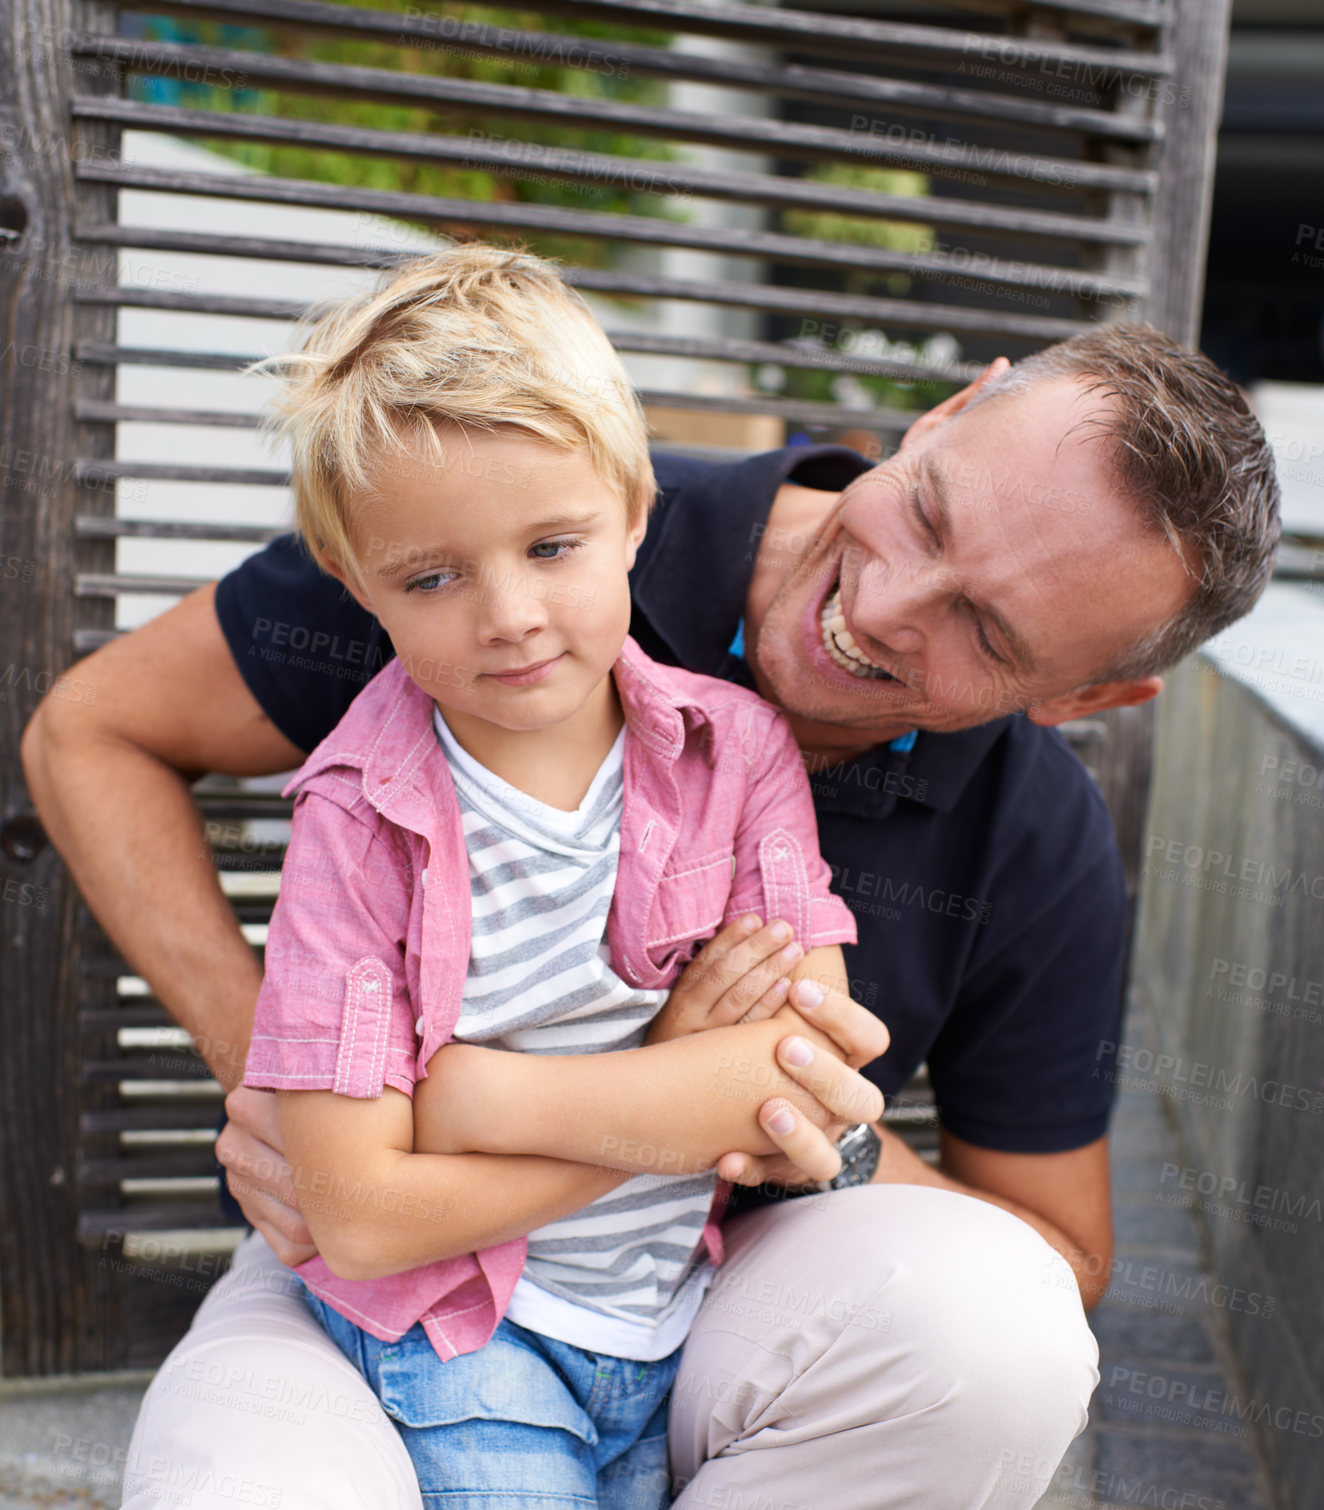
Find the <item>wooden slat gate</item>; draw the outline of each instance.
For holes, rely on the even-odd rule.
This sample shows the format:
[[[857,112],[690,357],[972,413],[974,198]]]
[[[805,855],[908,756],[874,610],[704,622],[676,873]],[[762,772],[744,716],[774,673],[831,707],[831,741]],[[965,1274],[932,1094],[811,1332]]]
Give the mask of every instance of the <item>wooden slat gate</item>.
[[[869,15],[701,0],[563,0],[502,14],[449,5],[365,9],[313,0],[173,0],[133,12],[99,0],[9,0],[0,23],[0,459],[5,489],[0,535],[0,1333],[8,1376],[151,1364],[163,1355],[218,1267],[205,1230],[217,1225],[208,1141],[220,1110],[216,1090],[141,982],[130,980],[46,844],[19,776],[18,737],[41,694],[92,698],[96,683],[60,673],[116,632],[135,601],[171,602],[201,578],[142,566],[141,547],[255,548],[272,530],[241,509],[219,522],[208,491],[281,484],[280,467],[226,463],[226,439],[251,438],[254,406],[162,400],[159,387],[231,372],[303,302],[243,276],[245,266],[318,271],[384,265],[425,228],[524,237],[566,252],[578,286],[609,301],[607,321],[656,409],[897,434],[909,421],[904,394],[941,395],[997,352],[1019,355],[1100,319],[1147,317],[1188,341],[1194,339],[1227,23],[1227,0],[988,0],[867,7]],[[269,787],[200,786],[228,893],[259,945],[280,853],[252,823],[281,816]],[[1134,847],[1148,726],[1142,717],[1107,738],[1107,722],[1078,732]],[[286,165],[274,172],[237,171],[232,157],[121,149],[201,138]],[[303,238],[282,229],[295,209],[350,213],[372,233]],[[220,460],[153,459],[137,447],[186,425]],[[144,346],[130,321],[150,310],[173,337]],[[225,231],[196,225],[200,205],[222,197]],[[357,166],[347,186],[323,175],[330,153]],[[342,124],[307,102],[342,100]],[[390,130],[356,107],[391,106]],[[397,165],[385,187],[364,164]],[[476,181],[495,188],[484,203],[463,189]]]

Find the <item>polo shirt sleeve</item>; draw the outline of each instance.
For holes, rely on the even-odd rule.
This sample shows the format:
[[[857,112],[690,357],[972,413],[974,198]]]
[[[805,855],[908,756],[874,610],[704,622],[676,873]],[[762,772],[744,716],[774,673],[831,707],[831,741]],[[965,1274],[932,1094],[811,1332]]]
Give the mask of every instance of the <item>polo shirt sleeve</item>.
[[[734,849],[734,878],[723,926],[751,910],[767,921],[783,919],[793,927],[795,939],[806,949],[833,944],[857,942],[855,918],[844,902],[830,891],[831,869],[820,854],[813,800],[803,760],[786,720],[768,704],[755,704],[746,741],[750,774]]]
[[[1009,1153],[1065,1153],[1104,1137],[1113,1099],[1126,950],[1127,908],[1123,870],[1106,806],[1082,771],[1078,788],[1086,797],[1066,806],[1058,823],[1037,828],[1007,852],[987,894],[998,925],[974,951],[956,1006],[928,1053],[930,1076],[943,1127],[978,1147]]]
[[[379,1098],[386,1084],[411,1096],[415,1081],[417,1045],[405,966],[405,947],[411,898],[411,865],[394,841],[332,799],[307,789],[296,799],[291,838],[268,934],[263,985],[259,994],[245,1076],[247,1086],[271,1090],[328,1090],[358,1098]]]
[[[320,570],[295,535],[282,535],[244,561],[216,584],[215,607],[219,624],[239,672],[262,711],[287,739],[303,752],[311,752],[338,723],[357,694],[394,654],[389,639],[374,617],[359,606],[338,581]]]

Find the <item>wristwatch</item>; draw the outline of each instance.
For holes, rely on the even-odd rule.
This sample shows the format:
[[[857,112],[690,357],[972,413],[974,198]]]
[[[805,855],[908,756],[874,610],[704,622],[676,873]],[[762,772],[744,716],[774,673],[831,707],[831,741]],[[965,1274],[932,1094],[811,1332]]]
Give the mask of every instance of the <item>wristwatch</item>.
[[[881,1141],[874,1127],[868,1123],[860,1123],[847,1130],[835,1145],[842,1159],[841,1171],[834,1178],[819,1185],[819,1191],[837,1190],[870,1183],[877,1169],[881,1152]]]

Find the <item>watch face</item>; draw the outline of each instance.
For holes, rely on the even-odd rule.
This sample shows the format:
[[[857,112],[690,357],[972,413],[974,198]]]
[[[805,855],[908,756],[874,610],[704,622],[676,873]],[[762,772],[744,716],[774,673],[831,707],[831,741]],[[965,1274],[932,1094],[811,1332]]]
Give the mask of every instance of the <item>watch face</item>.
[[[867,1183],[871,1180],[878,1166],[881,1145],[878,1135],[869,1124],[861,1124],[844,1135],[837,1145],[843,1161],[841,1171],[829,1184],[829,1188],[839,1189]]]

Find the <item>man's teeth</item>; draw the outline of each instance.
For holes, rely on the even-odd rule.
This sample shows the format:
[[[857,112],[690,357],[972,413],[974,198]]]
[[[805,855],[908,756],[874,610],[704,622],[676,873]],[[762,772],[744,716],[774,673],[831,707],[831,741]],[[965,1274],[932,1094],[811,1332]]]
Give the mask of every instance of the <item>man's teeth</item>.
[[[824,603],[820,614],[822,643],[829,657],[842,669],[859,678],[891,679],[890,674],[867,658],[856,644],[847,627],[840,606],[840,586]]]

